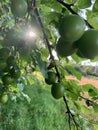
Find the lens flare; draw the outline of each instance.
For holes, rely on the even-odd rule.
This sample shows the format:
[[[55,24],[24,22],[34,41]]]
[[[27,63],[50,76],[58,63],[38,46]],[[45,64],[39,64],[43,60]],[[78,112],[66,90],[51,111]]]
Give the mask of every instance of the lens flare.
[[[28,31],[28,32],[27,36],[31,38],[35,38],[36,37],[36,33],[32,31]]]
[[[33,39],[37,37],[36,31],[30,30],[29,29],[26,33],[26,39]]]

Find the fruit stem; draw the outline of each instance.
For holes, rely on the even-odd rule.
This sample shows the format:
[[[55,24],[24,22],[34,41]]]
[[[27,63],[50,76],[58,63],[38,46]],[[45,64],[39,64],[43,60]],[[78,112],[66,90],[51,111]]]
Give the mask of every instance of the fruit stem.
[[[71,7],[75,5],[73,4],[68,4],[66,3],[62,0],[57,0],[57,2],[59,2],[61,4],[71,12],[72,14],[79,15],[79,14],[74,11]],[[86,24],[88,27],[93,29],[94,28],[88,21],[84,19],[84,20],[86,23]]]

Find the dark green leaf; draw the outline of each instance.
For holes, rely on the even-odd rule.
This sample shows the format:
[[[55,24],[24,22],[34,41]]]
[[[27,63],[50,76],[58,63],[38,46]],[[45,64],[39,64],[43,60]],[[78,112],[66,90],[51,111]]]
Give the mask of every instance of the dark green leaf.
[[[80,9],[82,9],[87,8],[91,6],[91,0],[78,0],[77,4]]]
[[[89,96],[93,96],[91,97],[98,95],[98,89],[96,92],[96,89],[90,89],[88,90]]]
[[[98,95],[98,89],[96,88],[91,84],[87,84],[82,86],[82,90],[89,93],[89,96],[93,96],[91,97],[96,96]]]

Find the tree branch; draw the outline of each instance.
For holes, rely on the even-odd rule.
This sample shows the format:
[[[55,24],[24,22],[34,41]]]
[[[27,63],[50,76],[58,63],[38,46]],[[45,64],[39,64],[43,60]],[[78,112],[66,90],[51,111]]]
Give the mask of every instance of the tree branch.
[[[91,100],[80,95],[81,98],[88,102],[87,106],[88,105],[89,106],[93,106],[94,104],[98,105],[97,103]]]
[[[45,31],[43,23],[41,19],[39,11],[36,4],[35,0],[32,0],[32,6],[33,4],[35,14],[36,14],[40,25],[43,33],[44,39],[47,45],[49,52],[50,56],[50,60],[51,58],[54,62],[54,55],[53,57],[51,46]],[[58,77],[58,81],[60,81],[60,74],[56,65],[54,66]]]
[[[44,37],[45,40],[47,44],[50,55],[50,58],[53,59],[54,59],[53,55],[52,54],[51,46],[48,39],[46,34],[45,31],[41,18],[38,10],[37,6],[35,6],[34,10],[37,16],[42,30]]]
[[[66,8],[73,14],[79,15],[71,8],[73,5],[74,4],[68,4],[66,3],[62,0],[57,0],[57,2],[58,2],[64,6]]]
[[[93,105],[94,104],[98,105],[97,103],[89,99],[84,97],[81,95],[78,96],[83,99],[84,99],[84,100],[89,102],[89,103]],[[68,92],[73,93],[73,91],[72,91],[67,88],[66,91],[70,91]]]
[[[71,12],[72,14],[79,15],[79,14],[74,11],[71,7],[74,5],[72,4],[68,4],[66,3],[62,0],[57,0],[57,2],[59,2],[61,4]],[[85,19],[83,20],[87,23],[86,24],[88,27],[93,29],[94,27]]]
[[[78,124],[75,119],[73,114],[71,112],[68,105],[67,100],[65,96],[63,96],[63,99],[65,103],[67,111],[66,113],[68,113],[69,120],[68,124],[69,122],[69,129],[70,127],[70,120],[72,119],[75,125],[77,130],[78,130],[79,125]]]

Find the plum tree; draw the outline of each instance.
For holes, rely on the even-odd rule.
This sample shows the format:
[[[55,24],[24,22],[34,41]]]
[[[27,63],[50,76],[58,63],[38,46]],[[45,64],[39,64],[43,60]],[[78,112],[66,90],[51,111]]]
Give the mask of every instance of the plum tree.
[[[93,103],[89,113],[93,107],[96,113],[97,108],[98,90],[93,86],[88,84],[83,87],[75,80],[67,80],[67,74],[66,68],[79,80],[81,81],[82,75],[74,69],[73,64],[75,65],[79,63],[83,59],[81,58],[92,59],[97,58],[98,54],[98,30],[97,5],[97,1],[94,1],[92,10],[85,9],[91,5],[91,0],[84,1],[76,0],[67,0],[66,2],[61,0],[54,1],[42,0],[38,1],[34,0],[1,0],[0,7],[1,18],[0,29],[0,95],[4,94],[4,93],[8,94],[10,98],[14,96],[15,101],[20,99],[24,97],[30,103],[29,95],[25,95],[25,88],[29,86],[32,87],[34,83],[34,75],[36,75],[36,83],[39,87],[43,89],[49,84],[50,88],[47,88],[51,91],[49,91],[54,98],[54,99],[63,99],[65,106],[66,114],[67,114],[65,123],[68,127],[65,129],[73,129],[73,125],[72,127],[71,124],[75,124],[75,129],[89,129],[90,124],[86,122],[82,116],[89,111],[89,106],[82,105],[80,100],[89,101],[85,96],[85,92],[89,94],[90,98],[89,102]],[[81,7],[86,11],[86,19],[83,18]],[[69,60],[70,56],[76,61],[74,63]],[[41,84],[38,80],[42,80]],[[5,103],[8,97],[4,95],[6,97]],[[34,91],[30,93],[35,94]],[[37,98],[36,94],[34,98]],[[4,100],[4,97],[0,98]]]

